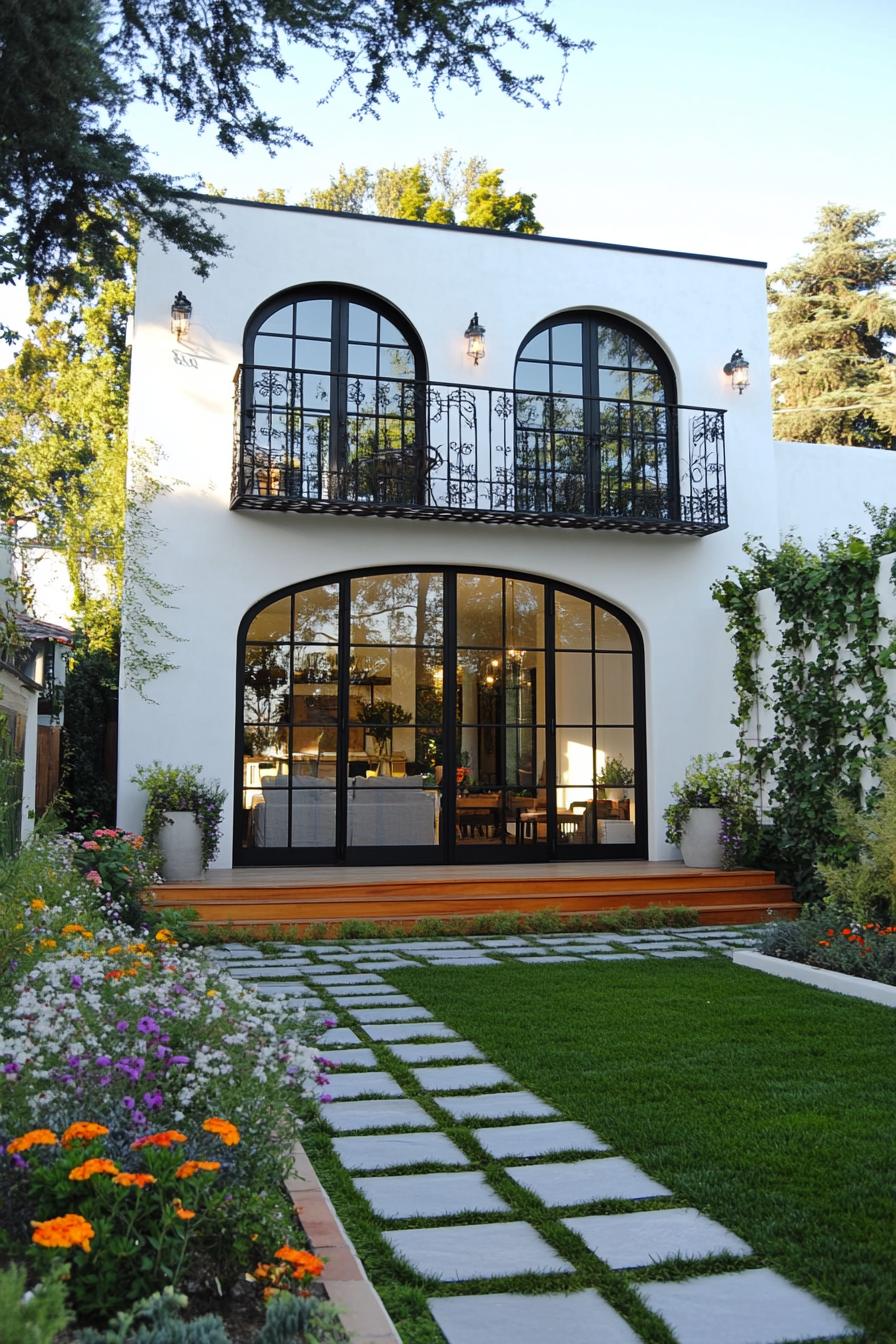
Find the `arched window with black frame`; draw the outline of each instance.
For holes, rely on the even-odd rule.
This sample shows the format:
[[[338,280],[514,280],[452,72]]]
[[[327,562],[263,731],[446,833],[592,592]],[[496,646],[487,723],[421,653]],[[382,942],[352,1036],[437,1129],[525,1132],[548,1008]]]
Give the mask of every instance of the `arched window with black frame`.
[[[635,325],[606,312],[584,310],[561,313],[538,324],[526,337],[518,354],[515,371],[516,502],[518,510],[550,514],[669,519],[677,515],[678,483],[675,419],[676,388],[672,365],[655,340]]]
[[[311,285],[283,292],[264,303],[254,314],[245,331],[241,401],[245,492],[253,495],[319,501],[346,499],[380,505],[404,505],[424,502],[426,489],[418,387],[427,377],[425,354],[419,336],[404,316],[384,300],[368,292],[337,285]]]

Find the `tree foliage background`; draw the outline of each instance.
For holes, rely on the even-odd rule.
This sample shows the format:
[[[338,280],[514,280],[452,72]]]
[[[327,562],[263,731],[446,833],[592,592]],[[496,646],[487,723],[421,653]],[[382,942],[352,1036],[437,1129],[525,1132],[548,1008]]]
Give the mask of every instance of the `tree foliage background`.
[[[805,240],[812,250],[769,278],[771,353],[780,361],[773,366],[774,433],[779,439],[896,449],[896,295],[896,242],[873,236],[881,217],[877,211],[855,211],[843,205],[827,205],[821,210],[816,231]]]

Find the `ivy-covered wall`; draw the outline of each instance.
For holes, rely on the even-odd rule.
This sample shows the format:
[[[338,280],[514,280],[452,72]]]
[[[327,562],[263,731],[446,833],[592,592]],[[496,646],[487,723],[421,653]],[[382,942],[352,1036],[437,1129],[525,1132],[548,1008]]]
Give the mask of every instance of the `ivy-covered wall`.
[[[755,861],[772,863],[803,899],[821,893],[816,864],[843,862],[854,856],[852,843],[843,833],[834,808],[838,795],[860,804],[867,802],[878,784],[877,768],[896,727],[896,511],[870,510],[871,530],[835,534],[812,551],[790,538],[774,551],[754,540],[745,546],[748,563],[714,585],[713,594],[727,615],[734,646],[735,725],[738,731],[741,757],[754,786],[763,826]]]

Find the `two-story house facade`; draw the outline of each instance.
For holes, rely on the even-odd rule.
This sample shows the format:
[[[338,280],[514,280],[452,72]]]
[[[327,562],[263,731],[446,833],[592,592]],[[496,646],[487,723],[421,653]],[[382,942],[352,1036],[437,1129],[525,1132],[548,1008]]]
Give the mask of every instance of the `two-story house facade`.
[[[746,534],[775,544],[786,526],[803,523],[826,490],[819,457],[793,509],[780,497],[780,446],[772,444],[764,266],[757,262],[215,201],[231,252],[199,283],[183,257],[147,242],[140,254],[134,327],[130,436],[135,449],[155,448],[168,489],[152,504],[160,544],[146,564],[175,591],[165,614],[177,666],[151,683],[152,702],[122,686],[119,743],[120,823],[139,828],[144,800],[130,778],[140,763],[199,763],[231,793],[218,865],[407,864],[669,858],[661,816],[672,784],[692,755],[731,745],[731,648],[709,587],[739,557]],[[742,349],[752,376],[742,395],[722,368]],[[188,289],[193,312],[173,331],[172,295]]]

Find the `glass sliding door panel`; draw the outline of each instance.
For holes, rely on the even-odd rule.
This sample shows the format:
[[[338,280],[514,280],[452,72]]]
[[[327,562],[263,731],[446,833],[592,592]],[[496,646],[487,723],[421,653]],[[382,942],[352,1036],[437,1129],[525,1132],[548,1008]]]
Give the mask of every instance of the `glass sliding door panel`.
[[[409,573],[371,576],[353,579],[351,583],[351,636],[353,644],[379,644],[432,646],[441,645],[443,638],[444,581],[441,573]]]
[[[503,643],[502,595],[503,581],[499,576],[463,573],[457,575],[457,641],[459,646],[484,647],[501,647]]]
[[[599,653],[595,656],[596,670],[596,720],[599,725],[624,726],[632,724],[634,712],[633,699],[632,662],[631,655],[624,653]]]

